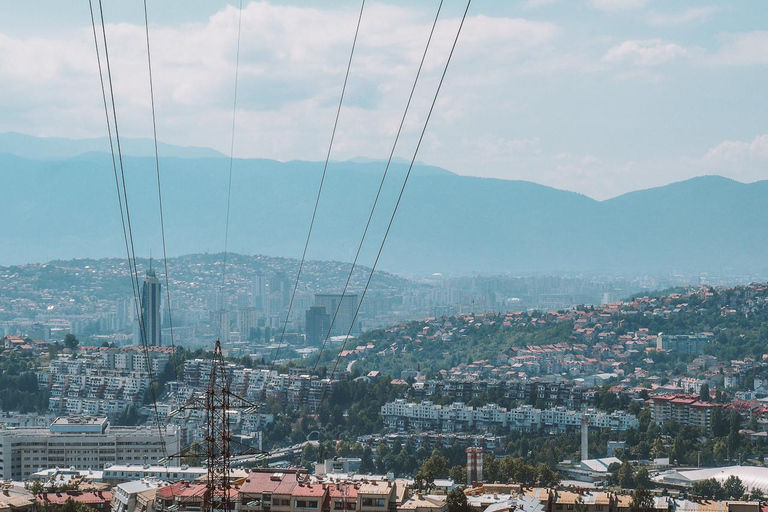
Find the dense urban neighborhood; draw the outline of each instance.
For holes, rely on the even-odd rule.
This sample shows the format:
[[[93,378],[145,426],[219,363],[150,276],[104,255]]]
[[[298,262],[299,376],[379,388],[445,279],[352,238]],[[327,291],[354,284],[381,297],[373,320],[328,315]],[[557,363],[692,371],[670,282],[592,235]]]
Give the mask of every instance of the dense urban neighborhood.
[[[699,509],[701,498],[720,499],[718,511],[759,511],[761,494],[768,491],[768,469],[762,466],[768,447],[768,363],[762,350],[768,340],[768,285],[754,284],[733,287],[691,286],[607,303],[549,310],[446,314],[330,340],[307,340],[309,330],[293,333],[294,350],[278,361],[233,339],[222,343],[229,392],[252,406],[234,408],[228,415],[233,460],[232,479],[237,510],[253,512],[276,506],[281,512],[315,510],[455,510],[454,499],[477,511],[526,508],[549,512],[578,507],[597,512],[627,509],[643,499],[655,510]],[[7,481],[26,481],[26,490],[15,490],[21,503],[54,508],[77,502],[99,510],[183,510],[196,510],[202,495],[209,416],[203,408],[191,406],[205,396],[217,363],[213,352],[177,341],[143,347],[128,336],[85,345],[70,329],[31,324],[32,330],[21,333],[22,324],[7,320],[0,361],[3,371],[0,472]],[[263,345],[280,350],[280,331],[255,322]],[[266,305],[249,303],[261,318]]]

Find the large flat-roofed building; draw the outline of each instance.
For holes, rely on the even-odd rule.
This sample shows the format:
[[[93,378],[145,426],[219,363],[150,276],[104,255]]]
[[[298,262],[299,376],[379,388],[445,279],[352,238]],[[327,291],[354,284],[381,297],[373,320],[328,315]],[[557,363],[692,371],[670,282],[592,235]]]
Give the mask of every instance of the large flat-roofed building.
[[[167,425],[160,430],[156,427],[112,427],[105,418],[57,418],[49,428],[14,428],[0,429],[0,477],[7,480],[18,480],[25,479],[42,468],[61,467],[72,467],[78,470],[100,470],[107,464],[152,464],[167,455],[180,452],[180,434],[177,426]]]
[[[101,474],[101,481],[112,485],[143,479],[152,479],[167,482],[192,481],[207,476],[207,467],[191,467],[186,465],[178,466],[144,465],[118,464],[113,465],[107,464]],[[247,478],[248,472],[243,469],[230,469],[230,479]]]
[[[705,334],[671,335],[660,333],[657,339],[657,350],[669,352],[674,352],[680,354],[691,354],[698,355],[702,353],[708,344],[710,338]]]

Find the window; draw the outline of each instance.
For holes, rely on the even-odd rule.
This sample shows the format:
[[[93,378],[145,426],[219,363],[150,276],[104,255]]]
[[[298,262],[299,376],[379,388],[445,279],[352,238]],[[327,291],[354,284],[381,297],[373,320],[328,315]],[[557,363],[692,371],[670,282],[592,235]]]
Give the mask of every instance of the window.
[[[341,501],[334,501],[334,510],[342,510],[343,508],[343,502]]]

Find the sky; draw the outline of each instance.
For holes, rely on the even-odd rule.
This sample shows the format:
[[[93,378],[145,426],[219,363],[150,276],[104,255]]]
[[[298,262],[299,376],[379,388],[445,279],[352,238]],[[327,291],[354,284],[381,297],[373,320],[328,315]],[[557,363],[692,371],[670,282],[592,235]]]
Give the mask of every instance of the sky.
[[[417,160],[465,175],[531,181],[601,199],[702,175],[717,174],[747,183],[768,178],[768,1],[754,0],[726,2],[687,0],[474,0]],[[308,2],[243,2],[234,156],[292,160],[323,160],[327,149],[360,6],[360,2],[319,0]],[[78,138],[106,136],[88,2],[39,1],[2,3],[0,14],[0,132]],[[232,122],[239,2],[218,0],[148,0],[158,138],[172,144],[212,147],[228,155]],[[439,1],[367,1],[331,159],[361,157],[384,159],[388,157]],[[103,0],[121,136],[151,138],[152,130],[142,1]],[[410,159],[466,2],[446,0],[396,155]]]

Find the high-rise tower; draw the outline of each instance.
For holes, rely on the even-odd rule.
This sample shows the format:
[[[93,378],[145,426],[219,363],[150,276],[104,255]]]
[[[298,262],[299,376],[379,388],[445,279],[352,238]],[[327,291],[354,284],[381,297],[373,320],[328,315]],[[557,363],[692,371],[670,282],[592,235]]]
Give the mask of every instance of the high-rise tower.
[[[150,267],[145,276],[142,287],[142,309],[141,314],[145,340],[148,346],[162,346],[161,337],[161,318],[160,314],[161,300],[161,284],[155,273],[152,264],[152,260],[150,257]]]

